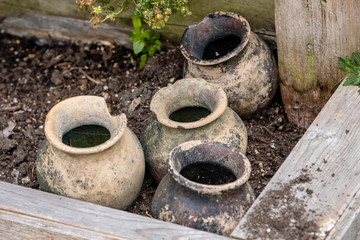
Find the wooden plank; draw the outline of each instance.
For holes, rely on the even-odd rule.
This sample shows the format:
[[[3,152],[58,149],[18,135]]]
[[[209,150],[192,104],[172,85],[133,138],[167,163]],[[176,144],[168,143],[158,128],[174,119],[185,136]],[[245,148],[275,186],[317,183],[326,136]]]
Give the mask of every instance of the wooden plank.
[[[335,226],[331,231],[327,237],[327,239],[347,240],[354,239],[360,239],[360,195],[359,197],[360,192],[357,192],[355,196],[354,197],[354,201],[352,201],[341,216],[341,217],[338,222]]]
[[[21,37],[30,37],[34,36],[41,37],[48,39],[50,35],[52,39],[88,42],[94,42],[105,41],[129,47],[132,47],[132,44],[128,38],[128,33],[131,28],[119,28],[106,24],[102,24],[98,29],[93,29],[88,20],[83,20],[35,13],[26,13],[19,15],[6,17],[0,24],[0,28],[3,29],[10,34]]]
[[[346,87],[340,86],[328,102],[310,127],[294,148],[283,164],[246,214],[232,234],[232,237],[243,239],[251,237],[257,239],[263,239],[267,237],[273,239],[297,239],[300,235],[306,239],[314,234],[320,239],[356,239],[359,233],[360,203],[360,150],[359,146],[360,138],[360,95],[357,87]]]
[[[229,11],[237,13],[245,17],[249,22],[253,30],[270,42],[275,42],[274,5],[274,0],[219,0],[215,1],[201,0],[190,0],[189,5],[192,15],[185,18],[179,15],[172,16],[169,22],[165,28],[161,30],[164,39],[169,40],[175,43],[179,43],[182,35],[187,26],[200,22],[208,13],[219,11]],[[76,5],[73,0],[64,0],[60,1],[56,0],[0,0],[0,16],[10,16],[17,13],[34,12],[51,15],[83,19],[88,19],[91,17],[84,12],[79,12]],[[114,22],[109,23],[118,27],[123,32],[132,27],[131,20],[132,9],[130,11],[123,13],[121,18]]]
[[[152,239],[156,240],[161,239],[230,239],[224,237],[173,224],[142,216],[85,202],[56,195],[3,182],[0,182],[0,230],[1,234],[0,238],[9,239],[108,239]]]
[[[342,57],[349,56],[354,52],[360,51],[360,24],[355,20],[360,14],[360,0],[321,0],[317,1],[305,0],[275,0],[275,18],[277,39],[279,74],[282,99],[288,119],[292,122],[307,128],[333,93],[333,88],[337,81],[346,75],[338,69],[337,57]]]

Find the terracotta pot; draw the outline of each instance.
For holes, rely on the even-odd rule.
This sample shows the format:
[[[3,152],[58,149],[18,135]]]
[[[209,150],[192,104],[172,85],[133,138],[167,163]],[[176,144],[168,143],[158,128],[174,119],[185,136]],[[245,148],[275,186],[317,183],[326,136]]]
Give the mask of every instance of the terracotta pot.
[[[125,115],[111,116],[103,98],[94,96],[80,96],[67,99],[54,106],[47,115],[44,129],[47,140],[39,147],[36,165],[37,178],[41,188],[47,191],[70,197],[119,209],[126,209],[136,200],[142,185],[145,169],[145,162],[142,148],[137,138],[127,126],[127,120]],[[111,136],[106,142],[90,147],[74,147],[63,143],[63,138],[70,130],[80,126],[88,126],[90,125],[101,126],[109,131]],[[100,136],[95,135],[95,140]]]
[[[151,101],[150,108],[155,115],[148,121],[143,130],[141,135],[140,140],[144,149],[145,156],[150,172],[158,183],[167,174],[167,156],[174,147],[184,142],[191,140],[215,140],[229,145],[239,149],[244,153],[246,152],[247,142],[247,133],[246,128],[239,116],[234,111],[227,107],[227,98],[225,93],[219,86],[208,83],[201,79],[183,79],[176,82],[171,86],[159,90],[153,97]],[[172,114],[180,112],[180,117],[190,115],[190,120],[189,122],[182,122],[171,119]],[[191,118],[201,113],[201,109],[208,111],[209,115],[193,119]],[[182,109],[190,109],[188,113],[181,113]]]
[[[237,14],[233,13],[215,12],[207,16],[198,24],[187,28],[182,37],[181,44],[181,52],[187,60],[184,67],[184,77],[199,77],[204,79],[211,83],[217,84],[225,90],[229,100],[229,106],[242,117],[247,117],[264,107],[270,102],[276,91],[278,83],[278,73],[275,61],[273,56],[267,45],[254,33],[250,31],[250,26],[246,19]]]
[[[169,155],[169,166],[168,173],[165,178],[161,181],[154,195],[152,205],[152,214],[158,219],[183,225],[202,230],[224,235],[229,235],[237,225],[243,215],[253,202],[255,198],[253,191],[248,182],[251,170],[250,163],[243,153],[236,149],[228,146],[224,144],[211,141],[190,141],[180,145],[172,150]]]

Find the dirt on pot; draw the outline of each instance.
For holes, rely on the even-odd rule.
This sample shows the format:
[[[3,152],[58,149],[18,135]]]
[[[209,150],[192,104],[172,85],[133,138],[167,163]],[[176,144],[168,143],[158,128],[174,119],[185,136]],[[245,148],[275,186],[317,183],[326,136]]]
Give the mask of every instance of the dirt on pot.
[[[95,95],[104,97],[112,114],[116,115],[122,112],[127,115],[129,127],[138,137],[144,124],[151,115],[149,108],[151,98],[156,91],[172,82],[182,78],[184,58],[178,48],[164,49],[149,60],[143,70],[139,71],[139,56],[135,56],[130,49],[110,44],[107,45],[46,40],[34,37],[30,39],[20,38],[9,35],[1,30],[0,38],[0,180],[32,188],[39,188],[36,178],[35,163],[37,150],[44,139],[44,123],[46,115],[53,106],[60,101],[73,96],[84,95]],[[249,181],[257,197],[280,166],[305,131],[288,122],[285,116],[280,97],[278,92],[274,99],[267,108],[249,119],[243,119],[248,131],[249,141],[246,155],[252,163],[252,173]],[[128,211],[138,214],[147,215],[151,214],[150,209],[151,201],[157,185],[147,172],[141,192],[136,202]]]

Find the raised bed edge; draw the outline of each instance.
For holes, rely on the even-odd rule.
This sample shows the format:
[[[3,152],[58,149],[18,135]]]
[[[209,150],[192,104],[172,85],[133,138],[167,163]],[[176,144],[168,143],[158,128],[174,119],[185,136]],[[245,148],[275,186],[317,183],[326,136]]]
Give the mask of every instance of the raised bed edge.
[[[284,208],[288,210],[291,203],[286,203],[285,199],[291,194],[293,198],[293,202],[297,201],[303,203],[304,210],[301,214],[302,221],[314,221],[318,226],[317,232],[312,232],[320,239],[356,239],[360,232],[360,160],[360,149],[358,145],[360,138],[360,94],[357,92],[358,88],[353,86],[345,87],[341,85],[332,96],[314,121],[260,195],[245,215],[231,236],[242,239],[261,239],[265,236],[271,239],[286,239],[286,231],[280,232],[270,222],[282,219],[287,213],[275,210],[267,213],[269,217],[260,225],[251,219],[262,214],[263,209],[261,205],[267,204],[275,191],[285,190],[284,196],[279,196],[277,209]],[[296,179],[304,176],[309,177],[309,181],[290,185]]]
[[[4,182],[0,182],[0,226],[1,238],[8,239],[115,239],[151,239],[155,240],[162,239],[186,239],[191,237],[191,239],[230,239],[221,236],[146,217],[82,201],[61,196]]]

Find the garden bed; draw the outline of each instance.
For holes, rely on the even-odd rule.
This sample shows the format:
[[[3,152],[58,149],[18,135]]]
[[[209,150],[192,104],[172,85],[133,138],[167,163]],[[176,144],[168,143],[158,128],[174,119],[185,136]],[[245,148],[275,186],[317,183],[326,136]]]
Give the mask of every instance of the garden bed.
[[[56,103],[69,97],[90,94],[104,97],[112,114],[116,115],[123,112],[127,115],[129,127],[138,137],[145,122],[151,115],[149,108],[151,98],[158,89],[182,78],[184,59],[178,48],[165,49],[150,59],[142,71],[138,69],[139,57],[134,55],[130,49],[107,42],[99,43],[76,43],[47,39],[40,39],[35,37],[28,39],[11,36],[1,31],[0,38],[0,139],[0,180],[38,189],[35,170],[36,151],[44,139],[43,127],[46,114]],[[252,174],[249,181],[258,196],[291,151],[304,132],[286,119],[278,92],[274,99],[268,107],[251,118],[243,119],[248,131],[249,139],[248,148],[246,154],[252,165]],[[147,173],[142,190],[136,202],[128,211],[142,215],[151,214],[150,208],[151,200],[157,185]]]

